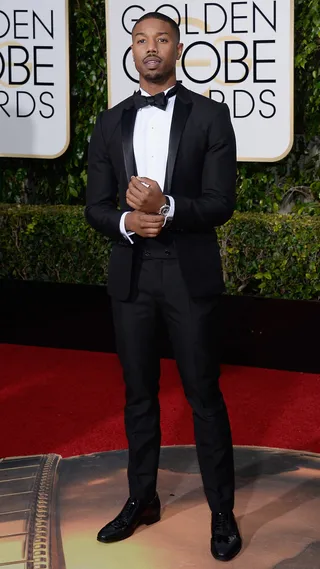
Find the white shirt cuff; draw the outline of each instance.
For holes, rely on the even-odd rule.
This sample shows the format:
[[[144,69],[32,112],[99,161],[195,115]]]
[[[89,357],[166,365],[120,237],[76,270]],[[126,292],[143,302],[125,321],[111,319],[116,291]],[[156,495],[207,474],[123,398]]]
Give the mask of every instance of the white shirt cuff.
[[[175,202],[174,198],[170,195],[167,195],[168,198],[170,203],[170,209],[166,217],[170,219],[171,221],[174,216],[175,210]]]
[[[128,211],[123,213],[120,219],[120,231],[123,237],[124,237],[132,244],[134,243],[130,236],[135,234],[131,231],[127,232],[125,226],[125,218],[128,213],[131,213]]]

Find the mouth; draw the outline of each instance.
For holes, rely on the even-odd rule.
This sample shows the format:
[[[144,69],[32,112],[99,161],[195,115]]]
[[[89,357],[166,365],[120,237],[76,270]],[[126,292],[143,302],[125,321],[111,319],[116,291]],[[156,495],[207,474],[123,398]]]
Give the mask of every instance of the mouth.
[[[161,64],[161,60],[159,58],[155,57],[149,57],[144,60],[144,63],[148,69],[155,69]]]

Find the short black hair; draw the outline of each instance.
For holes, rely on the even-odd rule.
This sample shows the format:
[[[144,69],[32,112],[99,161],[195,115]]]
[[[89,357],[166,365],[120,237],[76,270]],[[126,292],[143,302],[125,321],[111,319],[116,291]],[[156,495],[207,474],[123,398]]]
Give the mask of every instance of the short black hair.
[[[163,21],[169,24],[173,30],[176,35],[178,44],[180,41],[180,31],[179,27],[175,21],[171,18],[164,14],[157,12],[149,12],[140,17],[135,23],[132,30],[132,34],[133,34],[135,27],[141,22],[148,19],[155,19]]]

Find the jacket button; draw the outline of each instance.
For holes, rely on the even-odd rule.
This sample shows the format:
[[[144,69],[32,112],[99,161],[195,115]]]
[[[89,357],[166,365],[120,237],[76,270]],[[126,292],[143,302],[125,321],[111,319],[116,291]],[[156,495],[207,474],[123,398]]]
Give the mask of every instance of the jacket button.
[[[171,253],[169,250],[165,250],[165,255],[170,256],[171,254]]]
[[[145,256],[149,257],[151,255],[150,252],[151,251],[145,250],[144,252]]]

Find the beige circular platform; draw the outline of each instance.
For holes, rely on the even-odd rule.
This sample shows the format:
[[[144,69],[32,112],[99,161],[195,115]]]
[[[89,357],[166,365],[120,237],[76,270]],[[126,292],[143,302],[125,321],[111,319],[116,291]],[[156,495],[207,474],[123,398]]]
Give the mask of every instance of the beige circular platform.
[[[18,555],[23,555],[22,536],[25,543],[32,544],[31,528],[35,528],[31,510],[26,515],[10,509],[11,503],[27,512],[26,497],[30,495],[29,504],[35,504],[37,488],[44,488],[44,475],[46,493],[42,493],[37,514],[49,504],[49,512],[45,515],[46,545],[43,550],[52,551],[52,555],[43,560],[43,567],[50,569],[205,569],[222,566],[210,555],[210,513],[204,496],[194,447],[170,447],[162,449],[158,485],[158,489],[163,507],[162,521],[150,527],[142,526],[129,540],[107,546],[96,541],[97,530],[118,513],[127,498],[126,451],[103,453],[60,460],[53,470],[52,454],[42,461],[43,471],[40,477],[39,470],[34,470],[34,492],[31,487],[32,459],[9,459],[0,463],[0,484],[7,492],[6,498],[0,496],[0,568],[33,569],[33,565]],[[309,453],[247,447],[235,447],[237,493],[235,510],[244,541],[243,551],[236,559],[226,565],[232,569],[320,569],[320,456]],[[29,475],[17,482],[22,463],[28,460]],[[14,524],[19,528],[20,536],[12,535]],[[21,493],[28,480],[29,490]],[[5,504],[5,512],[1,507],[1,503]]]
[[[61,466],[61,525],[66,565],[68,569],[127,569],[166,569],[191,568],[204,569],[222,565],[213,559],[209,551],[210,529],[210,515],[203,491],[194,447],[171,447],[162,449],[158,486],[159,493],[164,509],[161,522],[150,527],[143,527],[130,539],[117,544],[107,545],[95,542],[96,531],[117,513],[127,497],[126,465],[127,457],[126,452],[100,454],[64,461]],[[234,568],[249,569],[320,569],[320,457],[311,454],[249,448],[235,448],[237,490],[236,501],[236,512],[244,541],[243,553],[227,566]]]

